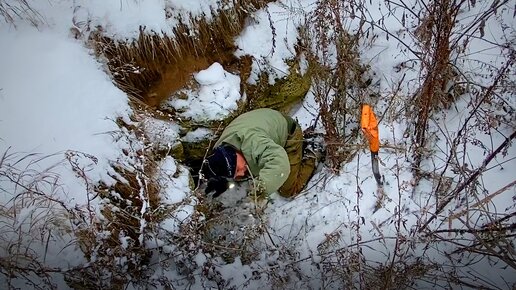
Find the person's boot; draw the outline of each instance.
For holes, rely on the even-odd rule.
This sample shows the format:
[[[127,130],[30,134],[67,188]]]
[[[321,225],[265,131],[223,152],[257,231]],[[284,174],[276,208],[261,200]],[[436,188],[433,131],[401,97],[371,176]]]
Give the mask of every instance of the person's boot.
[[[326,148],[323,133],[314,133],[304,137],[305,139],[303,145],[303,158],[315,158],[318,163],[324,161],[326,153]]]

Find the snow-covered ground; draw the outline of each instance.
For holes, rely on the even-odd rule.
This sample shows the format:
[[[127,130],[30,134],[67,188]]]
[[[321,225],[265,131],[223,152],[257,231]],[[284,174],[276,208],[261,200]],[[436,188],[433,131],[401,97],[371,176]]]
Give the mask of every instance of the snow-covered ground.
[[[88,208],[100,215],[98,199],[92,199],[84,178],[92,185],[101,181],[108,185],[114,182],[112,164],[130,164],[134,161],[122,153],[133,148],[127,140],[114,138],[120,130],[115,121],[119,117],[129,123],[132,112],[126,95],[114,85],[104,66],[85,45],[83,38],[75,39],[69,31],[73,28],[85,33],[86,25],[103,27],[105,33],[115,39],[131,39],[137,36],[141,25],[150,31],[170,33],[177,20],[166,15],[209,14],[210,7],[216,7],[218,1],[189,0],[104,1],[38,1],[26,1],[38,14],[31,17],[39,24],[36,28],[25,19],[15,18],[14,23],[0,23],[0,157],[0,164],[31,172],[21,177],[20,183],[52,181],[41,185],[54,198],[73,208]],[[385,180],[386,204],[377,211],[373,211],[376,202],[377,186],[371,171],[370,152],[362,150],[336,174],[323,167],[300,197],[290,201],[275,194],[265,212],[269,221],[271,242],[275,247],[295,249],[303,274],[314,273],[310,281],[297,287],[317,289],[323,285],[318,268],[324,260],[320,245],[335,235],[341,248],[349,247],[349,253],[360,248],[366,263],[388,264],[396,247],[416,255],[423,255],[439,265],[447,262],[441,253],[448,248],[419,249],[416,242],[420,237],[412,231],[419,221],[430,217],[434,203],[427,201],[432,193],[432,184],[423,182],[414,189],[405,121],[386,117],[380,124],[381,142],[400,149],[380,149],[381,171]],[[266,66],[270,68],[271,80],[284,75],[287,70],[285,59],[293,56],[297,33],[296,27],[315,6],[315,0],[283,0],[268,5],[268,9],[258,11],[235,42],[238,47],[237,55],[251,54],[255,59],[252,77],[246,81],[227,72],[217,62],[193,76],[201,88],[195,92],[186,91],[190,98],[171,103],[185,117],[196,120],[221,119],[237,107],[235,103],[243,98],[240,94],[240,82],[253,82],[258,70]],[[363,45],[363,62],[370,65],[382,96],[388,97],[401,80],[398,103],[402,104],[418,85],[419,68],[394,69],[401,63],[414,56],[405,53],[397,40],[377,27],[374,31],[377,36],[371,46]],[[515,36],[514,8],[506,5],[486,25],[484,38],[473,39],[460,65],[465,71],[474,72],[485,69],[479,61],[500,68],[507,60],[498,46],[487,44],[500,42],[505,34],[514,48]],[[433,163],[423,164],[429,170],[443,170],[452,139],[460,129],[474,103],[470,95],[465,93],[450,109],[439,114],[438,122],[431,124],[431,131],[447,130],[435,143]],[[51,243],[34,243],[33,251],[44,253],[48,268],[69,268],[86,262],[72,235],[63,230],[61,234],[47,235]],[[17,242],[19,230],[30,231],[37,224],[61,217],[48,208],[43,210],[28,201],[14,220],[2,220],[0,255],[7,257],[6,246]],[[267,288],[266,279],[251,280],[253,272],[268,266],[286,271],[287,265],[274,264],[279,258],[274,251],[255,264],[241,265],[239,259],[231,264],[217,266],[223,278],[238,289]],[[162,197],[168,204],[175,204],[190,196],[188,172],[178,161],[169,156],[161,164]],[[513,182],[516,168],[516,148],[512,146],[492,163],[480,179],[487,191],[480,199]],[[470,145],[458,152],[474,169],[515,130],[514,117],[509,116],[513,127],[502,126],[488,132],[474,132],[469,136],[492,146],[488,148]],[[492,266],[484,259],[467,270],[507,290],[516,284],[513,267]],[[383,18],[386,31],[403,39],[406,45],[413,45],[400,21],[402,12],[400,8],[388,15],[386,5],[376,3],[369,7],[370,17],[376,21]],[[5,169],[0,166],[5,175],[0,176],[0,211],[10,208],[24,190],[6,178]],[[188,220],[196,203],[195,199],[175,210],[176,216],[160,224],[164,232],[177,232],[180,221]],[[165,143],[177,142],[179,125],[155,122],[147,123],[148,132],[160,131]],[[308,126],[316,107],[312,92],[308,92],[304,105],[292,112],[304,128]],[[496,196],[489,205],[496,206],[499,212],[514,212],[515,186]],[[480,11],[488,10],[491,1],[477,1],[476,6],[459,20],[466,25]],[[221,199],[228,207],[236,205],[235,197],[245,196],[245,186],[224,194]],[[457,219],[449,224],[438,218],[431,228],[461,226]],[[184,137],[195,141],[212,132],[199,130]],[[155,271],[173,280],[179,273],[163,268]],[[59,275],[53,275],[59,290],[69,287]],[[381,101],[376,110],[382,113],[390,107]],[[443,173],[457,183],[456,177],[451,168]],[[457,209],[451,206],[447,215],[465,208],[457,202]],[[516,108],[516,99],[507,98],[508,107]],[[201,265],[206,259],[200,254],[195,256],[196,262]],[[347,23],[349,29],[357,28],[357,19]],[[194,282],[193,290],[209,286]],[[486,77],[484,85],[489,86],[493,80]],[[400,245],[399,233],[404,235],[404,244]],[[432,288],[421,281],[420,288]],[[0,284],[7,277],[0,274]]]

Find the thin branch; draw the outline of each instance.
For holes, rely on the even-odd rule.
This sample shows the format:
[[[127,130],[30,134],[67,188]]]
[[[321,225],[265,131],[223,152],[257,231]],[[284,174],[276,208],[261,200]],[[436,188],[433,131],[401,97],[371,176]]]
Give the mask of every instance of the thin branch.
[[[516,131],[514,131],[500,146],[485,159],[482,164],[470,177],[457,187],[443,203],[437,208],[436,213],[429,218],[418,231],[420,233],[425,230],[430,223],[437,217],[451,201],[457,197],[459,193],[472,183],[478,178],[480,174],[484,172],[487,165],[505,148],[511,143],[512,139],[516,138]]]
[[[516,223],[513,223],[509,225],[504,227],[495,228],[489,227],[490,228],[474,229],[466,229],[460,228],[436,230],[432,232],[432,234],[437,233],[456,233],[460,234],[469,233],[486,233],[499,232],[512,231],[516,229]]]
[[[516,185],[516,180],[515,180],[510,183],[502,188],[491,194],[487,196],[481,200],[472,205],[467,209],[465,209],[458,213],[451,215],[448,219],[448,220],[452,220],[457,218],[465,214],[469,211],[469,209],[478,207],[481,205],[485,204],[490,201],[496,196],[504,192],[508,189],[515,185]]]

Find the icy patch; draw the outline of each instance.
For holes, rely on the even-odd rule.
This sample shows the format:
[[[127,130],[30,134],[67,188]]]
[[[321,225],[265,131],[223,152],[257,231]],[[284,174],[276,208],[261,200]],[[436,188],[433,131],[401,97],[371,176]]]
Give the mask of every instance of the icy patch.
[[[189,186],[190,178],[188,170],[182,166],[178,166],[175,160],[171,157],[167,156],[160,165],[159,170],[159,176],[160,186],[162,190],[162,194],[161,195],[164,201],[169,204],[173,204],[178,203],[188,196],[191,190]]]
[[[171,214],[169,218],[164,220],[161,224],[161,228],[167,231],[174,233],[178,232],[182,224],[189,221],[194,211],[194,202],[196,201],[185,202],[185,199],[191,194],[190,183],[190,176],[188,170],[184,167],[176,163],[176,162],[172,157],[168,156],[162,162],[159,167],[158,178],[160,183],[162,202],[169,205],[179,205]]]
[[[199,128],[195,130],[188,132],[182,139],[183,141],[191,143],[198,142],[214,137],[214,134],[212,130],[205,128]]]
[[[161,148],[161,147],[170,148],[179,142],[179,131],[180,127],[174,123],[156,119],[148,117],[150,118],[145,118],[142,122],[143,127],[149,139],[150,139],[154,146]]]

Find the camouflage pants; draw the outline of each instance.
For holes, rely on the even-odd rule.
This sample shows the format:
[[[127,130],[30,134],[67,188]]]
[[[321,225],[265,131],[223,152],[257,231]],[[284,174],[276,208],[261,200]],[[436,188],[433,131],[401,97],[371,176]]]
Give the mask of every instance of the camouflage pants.
[[[311,177],[316,167],[316,158],[307,158],[303,159],[303,133],[299,125],[296,125],[295,131],[290,135],[284,147],[289,158],[290,166],[290,173],[288,178],[278,191],[281,196],[286,197],[293,197],[299,194],[306,185]]]

